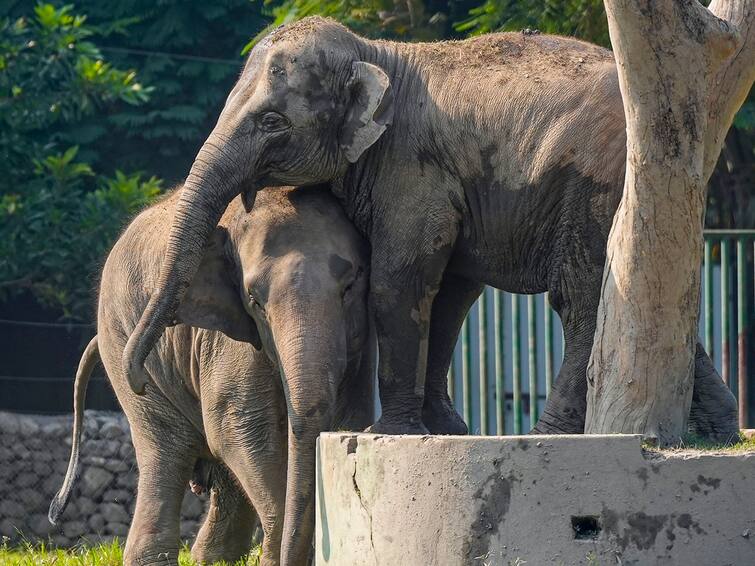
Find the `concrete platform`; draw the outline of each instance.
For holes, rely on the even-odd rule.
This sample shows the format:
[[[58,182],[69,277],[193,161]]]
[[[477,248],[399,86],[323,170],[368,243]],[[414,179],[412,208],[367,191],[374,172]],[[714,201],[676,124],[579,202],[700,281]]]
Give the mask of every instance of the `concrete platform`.
[[[322,434],[318,444],[316,558],[317,566],[422,566],[573,565],[627,565],[742,566],[755,565],[755,453],[644,452],[639,436],[406,437],[343,433]]]

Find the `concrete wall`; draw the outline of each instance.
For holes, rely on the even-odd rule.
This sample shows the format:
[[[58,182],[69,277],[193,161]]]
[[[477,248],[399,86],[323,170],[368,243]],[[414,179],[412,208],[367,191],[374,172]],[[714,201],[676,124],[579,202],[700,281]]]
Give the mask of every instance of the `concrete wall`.
[[[637,436],[413,437],[383,437],[374,435],[334,433],[321,436],[318,449],[316,557],[318,566],[477,565],[646,565],[659,564],[715,566],[755,564],[755,454],[645,453]]]
[[[62,484],[70,455],[72,416],[37,416],[0,412],[0,542],[5,538],[11,545],[24,539],[31,542],[50,541],[59,546],[71,546],[80,542],[110,541],[114,536],[125,539],[134,509],[138,474],[128,423],[124,415],[116,412],[85,411],[85,424],[82,444],[80,474],[70,502],[58,526],[52,526],[46,518],[50,501]],[[205,500],[190,493],[185,497],[182,512],[182,535],[189,540],[197,533],[205,508]]]

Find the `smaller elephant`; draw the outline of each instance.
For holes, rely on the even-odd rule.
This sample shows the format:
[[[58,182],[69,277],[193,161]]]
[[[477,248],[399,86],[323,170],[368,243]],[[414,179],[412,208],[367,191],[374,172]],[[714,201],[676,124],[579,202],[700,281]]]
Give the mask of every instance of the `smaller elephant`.
[[[197,463],[212,460],[210,509],[191,551],[198,562],[233,561],[249,552],[257,513],[264,533],[262,565],[307,563],[314,529],[315,443],[319,432],[335,427],[361,430],[374,420],[374,375],[376,346],[367,314],[368,249],[326,187],[274,188],[260,195],[248,214],[239,199],[232,202],[204,252],[199,269],[178,308],[175,323],[165,334],[145,365],[154,383],[142,397],[132,391],[120,365],[125,344],[148,301],[148,292],[157,280],[180,190],[141,213],[116,243],[103,269],[99,298],[97,334],[83,354],[75,384],[74,405],[75,418],[71,458],[63,486],[51,504],[50,519],[55,524],[70,497],[77,470],[84,395],[89,374],[99,355],[130,424],[140,474],[136,505],[124,552],[125,564],[178,564],[180,504],[191,479],[197,488],[208,482],[196,476]]]

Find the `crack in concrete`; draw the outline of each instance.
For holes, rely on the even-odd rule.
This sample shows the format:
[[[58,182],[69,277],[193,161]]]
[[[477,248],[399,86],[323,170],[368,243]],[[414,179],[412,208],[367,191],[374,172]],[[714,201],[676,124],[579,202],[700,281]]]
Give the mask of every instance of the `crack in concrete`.
[[[356,477],[357,473],[357,462],[355,459],[354,464],[354,469],[352,475],[352,481],[354,489],[358,497],[361,506],[367,514],[369,521],[369,527],[370,543],[376,566],[379,564],[377,555],[375,551],[373,536],[373,524],[371,511],[368,509],[363,500],[361,490],[359,487]]]

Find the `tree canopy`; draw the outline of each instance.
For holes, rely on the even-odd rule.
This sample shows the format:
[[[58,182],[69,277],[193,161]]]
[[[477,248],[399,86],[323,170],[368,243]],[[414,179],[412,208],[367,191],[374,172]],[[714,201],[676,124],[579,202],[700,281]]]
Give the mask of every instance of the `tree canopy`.
[[[187,173],[195,155],[212,126],[240,70],[245,52],[271,27],[315,14],[333,17],[363,35],[411,41],[459,38],[493,31],[530,29],[579,37],[608,47],[607,21],[601,0],[324,0],[214,0],[123,0],[117,3],[81,0],[72,5],[56,2],[35,4],[10,0],[0,16],[0,303],[23,295],[48,309],[51,318],[92,320],[94,287],[102,259],[128,219],[167,187],[181,180]],[[710,190],[707,222],[718,227],[750,226],[755,219],[755,202],[747,195],[753,181],[753,138],[755,134],[755,103],[752,97],[738,115]]]

